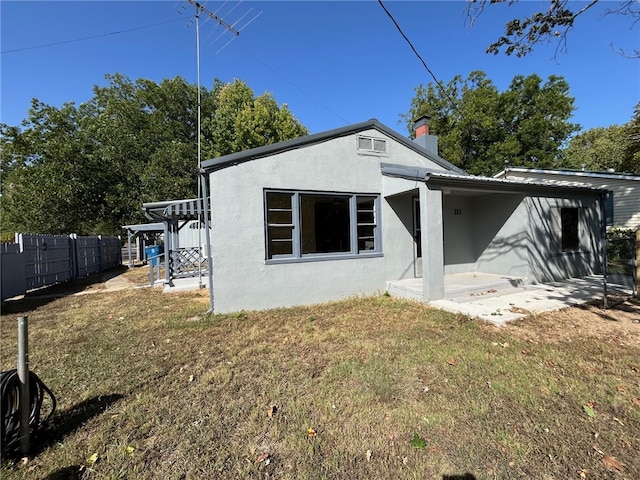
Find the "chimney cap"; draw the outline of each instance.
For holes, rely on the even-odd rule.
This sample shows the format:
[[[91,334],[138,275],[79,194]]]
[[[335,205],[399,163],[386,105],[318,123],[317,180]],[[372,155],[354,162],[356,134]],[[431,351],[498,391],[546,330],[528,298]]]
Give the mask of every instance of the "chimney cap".
[[[424,125],[429,125],[431,116],[425,114],[420,116],[415,119],[414,118],[414,123],[415,127],[418,127]]]

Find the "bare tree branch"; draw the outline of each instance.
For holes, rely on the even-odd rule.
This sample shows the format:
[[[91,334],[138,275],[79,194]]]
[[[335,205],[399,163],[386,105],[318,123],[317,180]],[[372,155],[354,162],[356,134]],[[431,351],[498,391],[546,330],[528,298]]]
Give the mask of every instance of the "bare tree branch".
[[[535,45],[539,43],[557,41],[554,57],[556,60],[559,52],[567,53],[568,35],[573,26],[576,19],[597,4],[601,0],[591,0],[579,10],[575,11],[569,8],[570,0],[549,0],[549,7],[547,11],[535,13],[525,19],[514,19],[508,22],[505,27],[505,34],[487,48],[487,53],[497,54],[502,52],[508,55],[522,57],[532,52]],[[485,10],[487,6],[499,3],[506,3],[509,7],[519,0],[467,0],[466,17],[466,22],[471,28]],[[615,7],[608,9],[603,16],[613,14],[625,15],[634,19],[631,29],[640,21],[640,2],[636,0],[624,0],[617,3]],[[639,58],[635,54],[631,56],[625,55],[623,49],[616,50],[627,58]]]

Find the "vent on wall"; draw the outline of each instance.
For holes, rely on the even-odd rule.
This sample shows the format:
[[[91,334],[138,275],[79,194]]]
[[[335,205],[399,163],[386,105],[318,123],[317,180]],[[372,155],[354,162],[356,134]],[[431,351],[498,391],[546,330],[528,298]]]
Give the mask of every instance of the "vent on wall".
[[[459,208],[455,208],[454,211],[454,215],[462,215],[462,210]]]
[[[379,154],[388,155],[388,145],[386,139],[372,137],[361,135],[357,135],[357,148],[359,152],[366,153]]]

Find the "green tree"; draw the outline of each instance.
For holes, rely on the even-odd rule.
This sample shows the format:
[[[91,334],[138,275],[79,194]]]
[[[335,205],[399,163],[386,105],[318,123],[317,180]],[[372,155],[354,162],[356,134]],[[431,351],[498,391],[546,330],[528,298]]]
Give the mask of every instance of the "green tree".
[[[635,106],[633,118],[629,122],[623,126],[624,144],[623,159],[619,169],[624,172],[633,173],[640,175],[640,101]]]
[[[308,134],[308,130],[295,119],[285,103],[280,108],[272,94],[266,93],[256,97],[253,91],[245,82],[236,79],[231,83],[217,86],[215,111],[213,115],[203,120],[203,133],[208,141],[203,151],[212,158],[228,154],[303,136]]]
[[[423,115],[431,116],[431,132],[439,137],[439,153],[446,159],[469,173],[479,175],[493,175],[502,169],[506,164],[536,167],[553,167],[557,162],[557,157],[563,143],[580,127],[568,121],[574,109],[574,99],[570,97],[568,84],[561,77],[550,76],[545,83],[536,75],[514,77],[508,89],[501,93],[486,76],[484,72],[474,71],[465,79],[458,75],[441,88],[431,83],[426,86],[418,86],[408,114],[402,116],[406,121],[409,132],[413,132],[413,121]]]
[[[577,169],[583,169],[593,171],[602,171],[610,168],[619,171],[623,162],[624,146],[624,131],[623,127],[616,125],[608,127],[600,127],[587,130],[572,137],[563,153],[562,167]]]
[[[640,102],[635,107],[634,117],[627,124],[593,128],[579,133],[571,138],[567,146],[562,152],[562,161],[561,166],[565,168],[582,169],[593,171],[604,171],[611,168],[617,172],[640,174]]]
[[[144,222],[141,206],[142,202],[195,197],[197,193],[198,178],[197,147],[197,87],[178,77],[157,83],[144,79],[132,81],[122,74],[106,75],[107,86],[95,86],[91,100],[77,107],[72,101],[58,108],[34,100],[27,117],[19,126],[0,125],[0,178],[2,193],[0,208],[2,230],[38,233],[119,234],[123,224]],[[237,81],[227,85],[215,79],[211,92],[202,87],[200,94],[202,159],[213,157],[304,135],[308,132],[293,116],[285,104],[280,108],[270,93],[254,98],[252,90],[243,82]]]
[[[548,4],[548,8],[544,11],[537,12],[526,18],[510,20],[505,27],[505,34],[487,48],[487,53],[499,54],[502,48],[506,55],[514,54],[518,57],[523,57],[532,52],[534,45],[544,42],[557,41],[556,55],[558,50],[566,52],[568,33],[574,25],[578,17],[594,7],[600,0],[591,0],[587,2],[571,2],[567,0],[550,0],[541,4]],[[605,15],[615,14],[628,15],[631,20],[631,28],[635,27],[640,19],[640,4],[635,0],[620,0],[615,2],[611,2],[611,6],[604,11]],[[468,20],[471,26],[485,10],[489,6],[505,3],[509,6],[516,4],[519,0],[467,0],[467,14]],[[618,52],[625,56],[640,57],[640,51],[636,50],[627,55],[622,49]]]

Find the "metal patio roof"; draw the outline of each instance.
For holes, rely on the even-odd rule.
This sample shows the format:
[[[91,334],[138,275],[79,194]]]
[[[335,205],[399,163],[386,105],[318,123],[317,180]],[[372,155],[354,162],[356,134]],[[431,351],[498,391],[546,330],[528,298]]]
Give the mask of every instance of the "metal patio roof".
[[[155,202],[143,203],[142,208],[146,217],[152,220],[162,222],[176,220],[197,220],[203,213],[202,203],[200,199],[189,199]]]

